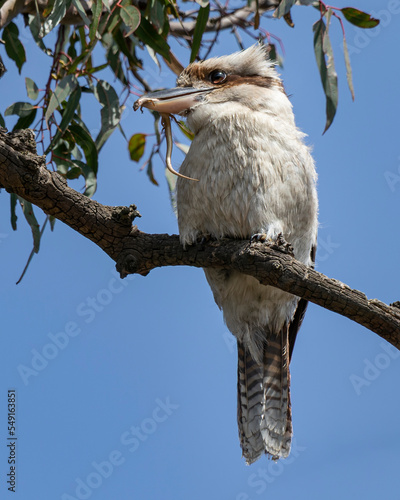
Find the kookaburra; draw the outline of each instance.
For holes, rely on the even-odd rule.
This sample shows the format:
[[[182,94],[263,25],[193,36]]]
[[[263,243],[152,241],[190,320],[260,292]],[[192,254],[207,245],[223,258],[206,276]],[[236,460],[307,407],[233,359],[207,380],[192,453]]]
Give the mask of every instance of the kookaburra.
[[[291,245],[295,259],[310,267],[314,264],[317,234],[317,214],[316,173],[309,149],[303,142],[304,134],[296,127],[292,107],[272,62],[268,60],[265,48],[259,44],[237,53],[190,64],[177,78],[177,88],[146,94],[136,102],[136,107],[143,106],[165,113],[177,114],[186,117],[188,125],[195,135],[187,155],[180,169],[180,173],[195,180],[180,177],[177,181],[177,205],[180,239],[184,247],[193,244],[203,237],[263,240],[267,242],[284,241]],[[308,304],[305,300],[270,286],[261,285],[257,279],[236,271],[207,268],[205,273],[217,304],[222,309],[226,325],[237,339],[238,351],[238,422],[241,447],[247,463],[252,463],[265,453],[275,458],[287,457],[290,451],[292,432],[289,362],[296,336]]]

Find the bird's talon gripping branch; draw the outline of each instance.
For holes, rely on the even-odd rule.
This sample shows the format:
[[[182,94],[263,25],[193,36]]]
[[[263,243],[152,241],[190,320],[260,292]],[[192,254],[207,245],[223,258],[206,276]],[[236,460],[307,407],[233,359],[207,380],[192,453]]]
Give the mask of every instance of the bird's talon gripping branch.
[[[283,233],[279,233],[275,241],[271,247],[274,249],[290,255],[294,257],[294,251],[292,245],[286,241],[282,234]]]
[[[258,242],[265,243],[267,240],[267,234],[265,233],[256,233],[251,236],[251,242]],[[270,240],[270,243],[272,243],[272,240]]]
[[[196,240],[196,243],[202,245],[203,245],[211,241],[215,241],[217,239],[212,236],[212,235],[208,233],[204,233],[204,234],[199,235]]]

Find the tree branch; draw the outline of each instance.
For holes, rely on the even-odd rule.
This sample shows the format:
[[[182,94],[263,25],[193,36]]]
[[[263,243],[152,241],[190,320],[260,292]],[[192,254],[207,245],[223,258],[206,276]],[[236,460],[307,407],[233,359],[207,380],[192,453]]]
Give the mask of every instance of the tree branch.
[[[256,1],[254,0],[247,6],[235,10],[228,14],[224,14],[211,18],[208,22],[205,29],[206,32],[228,29],[234,26],[247,27],[252,25],[252,21],[248,20],[248,17],[256,12]],[[11,0],[7,0],[0,9],[0,29],[4,27],[16,17],[19,13],[28,14],[35,14],[37,7],[40,13],[48,6],[49,0]],[[170,32],[172,36],[179,37],[189,36],[193,35],[196,20],[192,20],[180,22],[173,20],[170,24]],[[82,25],[82,19],[75,7],[71,6],[68,10],[62,22],[63,24]],[[276,8],[279,4],[281,0],[259,0],[259,15]],[[90,18],[91,10],[85,1],[84,4],[85,10]],[[139,6],[139,0],[134,0],[133,4]],[[110,6],[115,2],[109,2]]]
[[[253,0],[250,4],[242,8],[234,10],[231,14],[222,14],[216,17],[211,17],[208,21],[205,30],[207,32],[228,29],[237,26],[244,28],[252,25],[252,21],[248,19],[250,15],[255,14],[257,2]],[[196,18],[192,21],[183,21],[182,23],[178,21],[174,21],[170,23],[170,32],[172,36],[179,37],[189,36],[193,35],[196,23]],[[258,9],[260,16],[268,11],[276,8],[279,4],[281,0],[259,0],[258,5]]]
[[[390,306],[376,299],[368,300],[364,294],[301,264],[289,255],[261,243],[239,240],[224,240],[191,246],[184,249],[176,235],[142,233],[131,221],[139,215],[135,207],[108,207],[90,199],[68,187],[64,178],[57,173],[48,171],[45,165],[45,157],[37,155],[34,134],[28,129],[7,134],[5,129],[0,128],[0,186],[24,198],[68,225],[92,241],[108,254],[117,264],[121,277],[134,273],[145,275],[156,267],[184,265],[199,267],[228,268],[253,276],[263,284],[273,286],[308,300],[320,306],[347,317],[373,331],[396,347],[400,349],[400,308],[394,305]]]

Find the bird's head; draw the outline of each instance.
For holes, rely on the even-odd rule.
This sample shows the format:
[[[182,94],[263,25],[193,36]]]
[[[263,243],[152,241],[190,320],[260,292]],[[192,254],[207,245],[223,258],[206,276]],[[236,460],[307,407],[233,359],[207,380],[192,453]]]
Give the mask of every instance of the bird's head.
[[[272,63],[267,56],[266,48],[260,45],[254,45],[247,49],[227,56],[213,58],[190,64],[180,75],[177,80],[177,88],[152,92],[144,95],[136,101],[134,106],[135,110],[143,106],[161,113],[178,114],[194,119],[195,114],[201,115],[204,120],[209,113],[223,114],[227,112],[235,112],[239,109],[255,111],[264,110],[275,113],[279,113],[279,109],[284,102],[286,108],[288,101],[284,91],[282,83]]]

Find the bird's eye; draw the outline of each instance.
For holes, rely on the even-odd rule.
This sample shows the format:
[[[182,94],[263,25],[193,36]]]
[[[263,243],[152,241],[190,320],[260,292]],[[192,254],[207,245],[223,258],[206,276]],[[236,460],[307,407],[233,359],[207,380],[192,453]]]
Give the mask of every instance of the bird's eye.
[[[224,82],[227,76],[225,72],[221,70],[215,70],[211,72],[209,76],[209,80],[214,84],[220,84]]]

